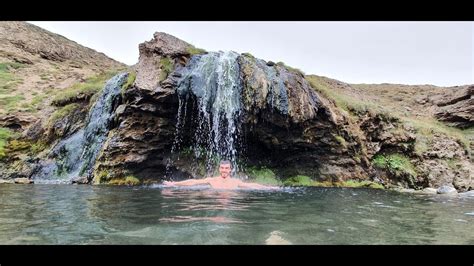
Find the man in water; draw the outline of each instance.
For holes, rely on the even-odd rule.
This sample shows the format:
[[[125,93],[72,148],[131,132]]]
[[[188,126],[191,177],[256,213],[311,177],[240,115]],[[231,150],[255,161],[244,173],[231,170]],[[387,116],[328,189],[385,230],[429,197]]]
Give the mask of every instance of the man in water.
[[[178,182],[174,182],[166,181],[162,183],[165,185],[186,186],[203,185],[209,185],[215,189],[236,189],[240,188],[257,189],[271,189],[277,187],[271,187],[262,185],[255,183],[246,183],[239,179],[231,177],[232,167],[230,161],[225,160],[220,162],[219,170],[220,176],[204,178],[205,179],[194,179]]]

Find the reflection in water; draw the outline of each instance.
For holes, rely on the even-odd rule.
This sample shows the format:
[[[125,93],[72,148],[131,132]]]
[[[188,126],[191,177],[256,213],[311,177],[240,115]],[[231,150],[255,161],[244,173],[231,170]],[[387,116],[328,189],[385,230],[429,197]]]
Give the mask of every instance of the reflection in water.
[[[180,213],[190,213],[190,215],[177,215],[160,218],[160,221],[165,222],[180,222],[203,221],[208,221],[216,223],[243,223],[245,222],[231,217],[221,216],[195,216],[204,211],[223,211],[226,215],[231,216],[233,211],[242,211],[248,208],[250,206],[238,202],[239,191],[206,189],[199,190],[177,189],[168,189],[166,188],[161,190],[161,194],[164,199],[174,199],[179,198],[183,200],[179,202],[171,204],[163,204],[162,207],[176,209],[180,211]]]
[[[243,223],[242,221],[234,220],[227,217],[220,216],[212,217],[202,217],[182,216],[173,216],[175,217],[165,218],[161,218],[160,221],[165,222],[181,222],[202,221],[210,221],[216,223]]]
[[[279,191],[223,191],[207,189],[168,189],[144,187],[137,188],[123,187],[55,185],[40,185],[22,186],[5,184],[0,186],[0,244],[474,244],[474,200],[470,198],[454,198],[448,199],[436,196],[409,195],[386,191],[362,189],[334,189],[324,188],[290,189]]]

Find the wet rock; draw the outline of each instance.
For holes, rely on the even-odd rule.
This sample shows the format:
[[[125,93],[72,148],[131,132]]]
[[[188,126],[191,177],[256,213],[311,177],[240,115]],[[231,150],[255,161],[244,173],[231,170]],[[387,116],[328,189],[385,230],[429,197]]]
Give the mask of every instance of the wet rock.
[[[440,194],[457,194],[457,192],[455,188],[450,186],[445,185],[443,186],[442,186],[437,189],[437,193]]]
[[[75,105],[74,109],[68,114],[52,122],[47,129],[47,133],[46,138],[50,141],[57,139],[61,139],[66,137],[70,135],[78,130],[84,126],[84,122],[86,118],[88,110],[85,106],[79,105]]]
[[[17,184],[29,184],[34,183],[33,180],[32,180],[28,178],[15,178],[14,181]]]
[[[73,178],[71,182],[73,183],[71,184],[87,184],[89,183],[89,179],[88,181],[87,177],[83,176],[81,177],[77,177]]]
[[[0,179],[0,184],[11,184],[15,183],[14,180],[8,179]]]

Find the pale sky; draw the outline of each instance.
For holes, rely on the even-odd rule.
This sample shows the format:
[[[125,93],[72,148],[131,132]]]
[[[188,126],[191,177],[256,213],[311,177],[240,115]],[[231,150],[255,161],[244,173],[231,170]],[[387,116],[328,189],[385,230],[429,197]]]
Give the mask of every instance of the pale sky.
[[[46,22],[32,23],[53,32],[64,36],[78,43],[103,53],[116,60],[131,65],[138,61],[138,44],[153,38],[153,33],[157,31],[166,32],[207,51],[232,50],[240,53],[249,52],[259,58],[276,62],[281,61],[290,66],[301,69],[307,74],[321,75],[351,83],[378,83],[431,84],[441,86],[474,84],[474,22]]]

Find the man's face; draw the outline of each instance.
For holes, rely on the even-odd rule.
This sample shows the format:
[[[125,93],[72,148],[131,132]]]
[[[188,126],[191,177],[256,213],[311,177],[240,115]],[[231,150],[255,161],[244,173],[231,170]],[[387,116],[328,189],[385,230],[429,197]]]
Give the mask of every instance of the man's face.
[[[226,178],[230,176],[231,170],[231,165],[229,164],[221,164],[219,168],[219,171],[222,178]]]

